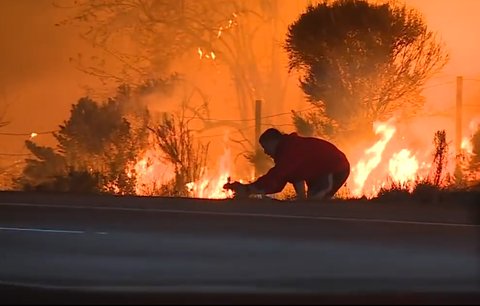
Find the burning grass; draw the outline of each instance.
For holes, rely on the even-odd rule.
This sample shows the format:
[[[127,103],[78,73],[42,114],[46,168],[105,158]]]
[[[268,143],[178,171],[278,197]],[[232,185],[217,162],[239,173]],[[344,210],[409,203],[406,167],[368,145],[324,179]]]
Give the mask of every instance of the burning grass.
[[[431,166],[429,175],[423,178],[417,175],[416,180],[395,180],[395,178],[389,177],[385,185],[381,188],[376,197],[378,199],[392,201],[415,200],[419,200],[423,202],[430,201],[438,202],[441,194],[449,190],[453,190],[455,186],[450,174],[447,169],[448,161],[448,146],[445,129],[435,133],[433,142],[434,146],[433,161]],[[400,167],[406,167],[403,163]]]
[[[464,187],[473,185],[460,185],[458,180],[451,175],[452,171],[451,166],[456,163],[449,153],[446,131],[437,131],[434,135],[433,144],[434,148],[430,154],[425,154],[407,147],[399,147],[396,143],[390,148],[397,130],[393,121],[382,123],[377,123],[375,129],[379,140],[364,151],[364,155],[358,159],[352,168],[352,172],[346,187],[342,188],[337,194],[335,198],[344,199],[355,199],[362,198],[395,201],[401,200],[438,201],[442,194],[452,191],[458,191],[460,187]],[[185,183],[187,196],[199,198],[229,198],[234,196],[221,188],[230,177],[239,180],[235,175],[237,168],[231,157],[231,150],[226,142],[224,142],[224,153],[217,161],[213,168],[205,168],[200,171],[201,175],[195,180]],[[155,184],[157,190],[165,190],[157,176],[153,175],[155,171],[165,171],[169,169],[163,161],[162,167],[155,167],[155,161],[145,166],[145,157],[141,157],[136,167],[138,176],[144,185]],[[288,187],[274,198],[288,200],[295,198],[294,189]],[[167,181],[162,184],[172,187],[171,182]],[[253,181],[252,177],[242,181]],[[157,163],[161,161],[157,159]]]
[[[462,160],[451,154],[446,132],[442,129],[433,134],[433,142],[423,141],[419,142],[417,135],[411,135],[411,129],[408,122],[401,124],[393,119],[383,122],[376,122],[373,127],[376,135],[376,142],[365,142],[347,153],[352,164],[352,172],[346,186],[337,193],[336,198],[343,199],[372,199],[436,201],[443,193],[465,187],[469,191],[476,181],[471,173],[478,174],[478,168],[472,167],[471,161],[477,161],[474,155],[479,145],[472,139],[464,139],[462,147],[464,148]],[[135,164],[130,165],[129,171],[134,172],[137,180],[137,195],[181,196],[216,199],[233,197],[232,192],[226,192],[222,187],[230,179],[246,182],[254,180],[253,176],[239,176],[240,171],[245,174],[249,170],[238,164],[232,157],[233,151],[226,134],[223,141],[223,154],[217,158],[213,158],[207,153],[208,143],[204,145],[191,132],[188,125],[189,121],[181,113],[179,117],[166,117],[157,127],[150,130],[155,141],[138,156]],[[282,193],[275,195],[276,199],[290,200],[296,197],[293,189],[288,186]]]

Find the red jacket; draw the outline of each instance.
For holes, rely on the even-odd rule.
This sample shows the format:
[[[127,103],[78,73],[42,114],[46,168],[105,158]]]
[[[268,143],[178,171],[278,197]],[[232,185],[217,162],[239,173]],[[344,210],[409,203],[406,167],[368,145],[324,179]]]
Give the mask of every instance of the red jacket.
[[[283,189],[288,182],[293,183],[301,181],[308,181],[328,174],[347,170],[350,166],[345,154],[334,145],[328,141],[317,138],[300,136],[294,133],[288,135],[284,135],[278,145],[274,158],[275,166],[268,171],[265,175],[257,179],[252,185],[258,190],[260,190],[267,194],[271,194],[279,192]]]

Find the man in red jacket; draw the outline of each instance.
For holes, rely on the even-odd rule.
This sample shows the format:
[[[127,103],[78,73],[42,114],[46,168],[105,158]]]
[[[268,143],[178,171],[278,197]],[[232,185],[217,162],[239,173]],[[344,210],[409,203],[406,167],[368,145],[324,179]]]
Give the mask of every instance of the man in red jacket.
[[[342,186],[346,181],[350,173],[350,165],[344,153],[331,143],[325,140],[311,137],[302,137],[295,133],[285,134],[274,128],[269,128],[261,135],[259,141],[266,154],[273,158],[275,166],[253,183],[247,184],[236,182],[226,184],[223,188],[232,190],[238,195],[263,194],[273,194],[282,191],[287,183],[292,183],[299,199],[305,198],[305,183],[307,187],[306,198],[311,199],[318,199],[331,198]]]

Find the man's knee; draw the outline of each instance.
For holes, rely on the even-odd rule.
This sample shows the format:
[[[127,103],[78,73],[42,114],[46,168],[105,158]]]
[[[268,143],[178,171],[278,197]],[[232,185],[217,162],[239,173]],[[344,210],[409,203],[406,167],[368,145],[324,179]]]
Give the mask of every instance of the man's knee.
[[[335,173],[330,173],[329,175],[321,177],[314,182],[309,184],[308,188],[307,197],[311,199],[317,199],[332,198],[340,188],[344,185],[350,174],[350,169],[348,168],[343,171]]]

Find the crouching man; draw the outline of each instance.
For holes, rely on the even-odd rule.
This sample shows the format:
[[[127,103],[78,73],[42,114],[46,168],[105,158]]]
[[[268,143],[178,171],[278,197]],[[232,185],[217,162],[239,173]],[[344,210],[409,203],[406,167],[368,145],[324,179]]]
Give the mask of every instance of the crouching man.
[[[298,199],[325,199],[333,197],[346,181],[350,173],[350,165],[344,153],[331,143],[322,139],[311,137],[302,137],[295,133],[285,134],[274,128],[269,128],[258,139],[266,154],[273,158],[275,165],[266,174],[249,184],[243,184],[239,182],[227,183],[223,188],[232,190],[239,196],[274,194],[282,191],[287,183],[293,183]],[[305,184],[308,190],[305,191]]]

